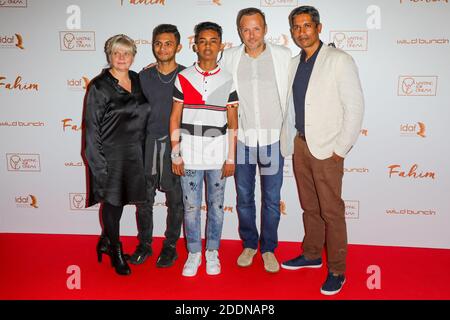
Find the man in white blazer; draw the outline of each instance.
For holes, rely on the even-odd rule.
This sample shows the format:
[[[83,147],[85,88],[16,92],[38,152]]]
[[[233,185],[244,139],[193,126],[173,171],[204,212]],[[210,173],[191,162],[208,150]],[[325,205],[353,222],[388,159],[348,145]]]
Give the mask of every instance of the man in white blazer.
[[[239,46],[224,51],[221,63],[222,67],[232,74],[240,101],[239,114],[239,123],[235,177],[237,194],[237,207],[239,222],[239,233],[243,243],[244,250],[237,260],[237,264],[242,267],[250,266],[257,251],[259,242],[266,272],[278,272],[280,268],[279,264],[273,252],[278,244],[278,228],[280,217],[280,194],[283,178],[283,169],[284,161],[280,151],[280,133],[283,121],[285,117],[288,86],[288,75],[291,58],[291,51],[285,47],[266,43],[263,38],[267,32],[267,27],[264,14],[260,9],[254,8],[241,9],[237,17],[237,28],[243,44]],[[259,237],[256,223],[255,188],[256,168],[257,164],[260,170],[261,188],[261,231]]]
[[[328,275],[321,289],[322,294],[333,295],[340,291],[345,281],[347,245],[347,237],[344,202],[341,197],[344,159],[356,141],[361,129],[364,107],[364,101],[357,68],[351,56],[343,51],[323,44],[318,37],[322,27],[319,13],[314,7],[302,6],[292,10],[289,19],[293,40],[302,50],[300,54],[293,58],[289,79],[288,109],[283,125],[281,141],[281,150],[284,157],[293,154],[294,169],[301,205],[304,211],[303,216],[305,235],[303,242],[303,253],[297,257],[282,263],[282,268],[293,270],[304,268],[318,268],[322,266],[322,251],[326,242]]]

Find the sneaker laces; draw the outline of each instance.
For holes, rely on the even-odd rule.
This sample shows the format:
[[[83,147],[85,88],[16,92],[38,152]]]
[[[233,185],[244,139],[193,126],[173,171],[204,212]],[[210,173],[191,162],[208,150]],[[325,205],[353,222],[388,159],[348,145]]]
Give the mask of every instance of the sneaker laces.
[[[218,252],[217,250],[213,250],[209,251],[208,249],[206,256],[207,260],[207,262],[214,263],[218,263],[219,261],[218,256]]]
[[[192,267],[198,264],[198,258],[199,254],[197,253],[189,253],[188,258],[186,262],[186,266],[191,267]]]

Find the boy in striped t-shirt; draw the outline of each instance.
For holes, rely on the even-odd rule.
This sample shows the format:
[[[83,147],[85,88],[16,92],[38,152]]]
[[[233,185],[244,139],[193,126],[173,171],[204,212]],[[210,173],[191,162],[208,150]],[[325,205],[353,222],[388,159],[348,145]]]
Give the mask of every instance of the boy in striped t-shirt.
[[[201,208],[203,179],[206,179],[207,202],[206,259],[206,273],[212,275],[218,275],[221,271],[218,251],[221,237],[224,211],[223,207],[226,177],[233,176],[235,169],[235,159],[237,124],[237,114],[238,98],[234,86],[232,76],[217,65],[217,55],[223,50],[222,37],[222,28],[217,24],[210,22],[203,22],[195,26],[195,41],[194,50],[198,56],[198,62],[178,74],[175,82],[172,111],[170,119],[170,129],[172,149],[172,169],[174,173],[181,176],[185,216],[184,221],[187,244],[189,255],[183,269],[183,276],[195,276],[202,259],[201,228]]]

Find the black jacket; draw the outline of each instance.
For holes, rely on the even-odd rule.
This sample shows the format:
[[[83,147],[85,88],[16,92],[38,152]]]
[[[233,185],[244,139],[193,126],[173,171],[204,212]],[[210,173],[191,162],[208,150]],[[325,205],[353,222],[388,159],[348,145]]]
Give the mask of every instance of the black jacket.
[[[107,68],[102,73],[91,81],[86,95],[84,115],[84,151],[88,169],[88,190],[87,207],[103,201],[116,206],[122,206],[128,204],[142,203],[146,201],[146,182],[144,172],[144,154],[143,147],[145,135],[145,130],[147,119],[150,113],[150,107],[141,90],[138,74],[132,71],[129,72],[132,85],[132,93],[128,92],[118,84],[118,80],[113,77]]]

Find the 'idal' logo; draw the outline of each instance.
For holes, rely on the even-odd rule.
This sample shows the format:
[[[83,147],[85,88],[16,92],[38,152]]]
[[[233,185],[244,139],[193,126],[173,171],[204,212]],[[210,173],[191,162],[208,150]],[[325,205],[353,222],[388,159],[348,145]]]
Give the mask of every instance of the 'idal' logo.
[[[1,35],[0,33],[0,48],[15,48],[23,50],[24,48],[23,38],[22,35],[15,33],[17,34],[11,35]]]
[[[90,80],[86,77],[82,76],[81,79],[73,79],[67,80],[67,87],[71,90],[86,90],[89,84]]]
[[[30,195],[26,196],[16,196],[15,199],[16,206],[22,208],[38,208],[37,197],[33,195]]]
[[[409,137],[420,137],[424,138],[426,137],[425,132],[426,132],[426,128],[425,124],[421,122],[417,122],[417,124],[406,124],[400,125],[400,132],[402,136]]]

